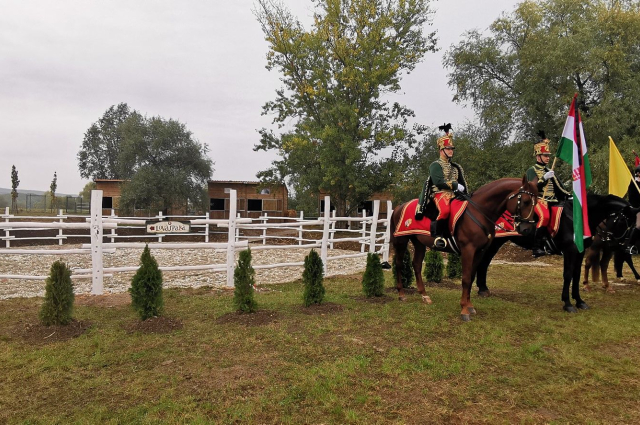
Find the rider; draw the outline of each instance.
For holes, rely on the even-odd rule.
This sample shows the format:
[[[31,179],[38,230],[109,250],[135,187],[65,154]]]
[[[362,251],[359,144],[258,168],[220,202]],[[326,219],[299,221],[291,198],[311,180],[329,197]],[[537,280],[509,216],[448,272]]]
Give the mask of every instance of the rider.
[[[536,211],[543,213],[537,225],[532,253],[535,258],[548,254],[544,248],[546,240],[550,237],[546,226],[549,224],[551,207],[556,206],[562,201],[566,200],[571,194],[564,188],[562,184],[555,176],[555,172],[549,169],[548,165],[551,155],[549,147],[549,139],[546,138],[544,131],[540,131],[539,134],[541,140],[534,145],[534,155],[536,158],[536,163],[526,171],[527,180],[532,181],[537,178],[538,179],[539,205],[542,207]]]
[[[635,182],[632,180],[629,185],[628,190],[628,196],[629,202],[633,208],[640,207],[640,193],[637,188],[640,184],[640,164],[635,169],[635,174],[634,178]],[[630,254],[637,254],[638,250],[636,244],[640,236],[640,212],[637,212],[635,227],[632,229],[625,246],[625,251]]]
[[[416,212],[416,219],[420,220],[423,215],[426,203],[431,195],[438,210],[438,215],[431,225],[431,234],[435,237],[434,248],[438,250],[446,249],[447,245],[445,236],[447,232],[451,198],[455,196],[454,192],[462,193],[466,190],[467,185],[462,167],[451,160],[454,154],[453,136],[451,131],[451,124],[445,124],[438,128],[446,134],[436,140],[439,151],[439,159],[431,164],[429,168],[430,175],[421,193]]]

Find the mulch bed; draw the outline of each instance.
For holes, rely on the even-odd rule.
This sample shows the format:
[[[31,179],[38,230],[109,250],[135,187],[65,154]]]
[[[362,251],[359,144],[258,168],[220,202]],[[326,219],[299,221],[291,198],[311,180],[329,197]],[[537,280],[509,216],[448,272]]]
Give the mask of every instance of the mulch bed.
[[[248,326],[262,326],[277,322],[281,315],[277,312],[268,310],[259,310],[253,313],[245,313],[235,312],[227,313],[219,317],[215,321],[216,324],[234,324]]]
[[[45,345],[69,340],[80,336],[92,326],[92,323],[88,321],[81,321],[73,320],[67,325],[57,325],[45,326],[40,323],[23,323],[16,327],[11,334],[12,338],[20,339],[26,343],[32,345]]]

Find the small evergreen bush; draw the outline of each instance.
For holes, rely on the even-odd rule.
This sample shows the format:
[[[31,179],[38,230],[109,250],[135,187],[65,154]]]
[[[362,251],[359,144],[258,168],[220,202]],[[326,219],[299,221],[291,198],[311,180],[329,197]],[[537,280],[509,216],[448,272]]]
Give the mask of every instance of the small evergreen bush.
[[[457,278],[461,278],[462,274],[462,267],[461,262],[460,255],[453,253],[449,253],[447,257],[448,261],[447,260],[446,273],[448,278],[453,279]]]
[[[403,259],[403,265],[401,273],[401,280],[403,288],[409,288],[413,282],[414,278],[414,273],[412,263],[412,259],[410,251],[406,249]],[[395,264],[396,257],[394,253],[392,264],[392,271],[394,278],[394,284],[397,280],[397,276],[396,263]]]
[[[442,255],[439,251],[432,250],[428,250],[425,256],[424,275],[425,280],[430,282],[434,282],[438,283],[442,281],[443,277],[444,267],[444,263]]]
[[[240,252],[237,266],[234,272],[234,305],[237,311],[244,313],[254,313],[257,309],[257,303],[254,298],[255,272],[251,264],[252,259],[251,250],[249,249]]]
[[[381,262],[378,254],[372,253],[368,253],[366,267],[362,280],[363,290],[366,297],[379,297],[383,295],[384,285],[384,276]]]
[[[302,275],[304,287],[303,301],[305,308],[313,304],[321,304],[324,298],[325,290],[323,283],[324,272],[322,260],[316,251],[313,248],[305,258],[303,275]]]
[[[39,315],[41,321],[45,326],[56,325],[68,325],[72,320],[72,315],[74,299],[73,285],[71,281],[71,270],[64,262],[57,260],[52,264],[49,275],[46,280],[44,304],[42,306]]]
[[[132,305],[135,310],[143,321],[152,317],[158,316],[162,313],[163,305],[163,297],[162,288],[163,280],[162,273],[158,266],[157,262],[150,252],[148,245],[146,245],[140,259],[140,266],[136,273],[133,277],[131,287],[129,291],[131,295]]]

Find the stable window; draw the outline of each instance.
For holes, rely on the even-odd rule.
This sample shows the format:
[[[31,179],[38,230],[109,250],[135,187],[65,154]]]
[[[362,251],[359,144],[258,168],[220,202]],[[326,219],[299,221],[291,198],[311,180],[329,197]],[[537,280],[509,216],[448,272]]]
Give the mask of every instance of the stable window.
[[[225,198],[210,198],[210,210],[215,211],[224,211],[225,202]]]
[[[262,200],[260,199],[248,199],[247,206],[247,211],[262,211]]]
[[[113,207],[113,197],[103,197],[102,200],[102,208],[105,209],[112,209]]]
[[[371,214],[373,211],[373,201],[367,201],[360,203],[360,205],[358,207],[358,213],[362,213],[363,210],[366,210],[368,214]]]

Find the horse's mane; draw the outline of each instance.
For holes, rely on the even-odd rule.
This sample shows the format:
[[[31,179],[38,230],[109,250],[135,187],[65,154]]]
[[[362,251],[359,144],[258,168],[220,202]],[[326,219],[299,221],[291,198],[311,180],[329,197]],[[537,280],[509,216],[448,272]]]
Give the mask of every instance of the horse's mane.
[[[515,182],[519,183],[523,180],[522,179],[514,178],[501,178],[501,179],[494,181],[493,181],[482,186],[475,191],[474,190],[474,194],[482,195],[485,192],[491,189],[495,188],[496,185],[503,184],[510,184]]]

